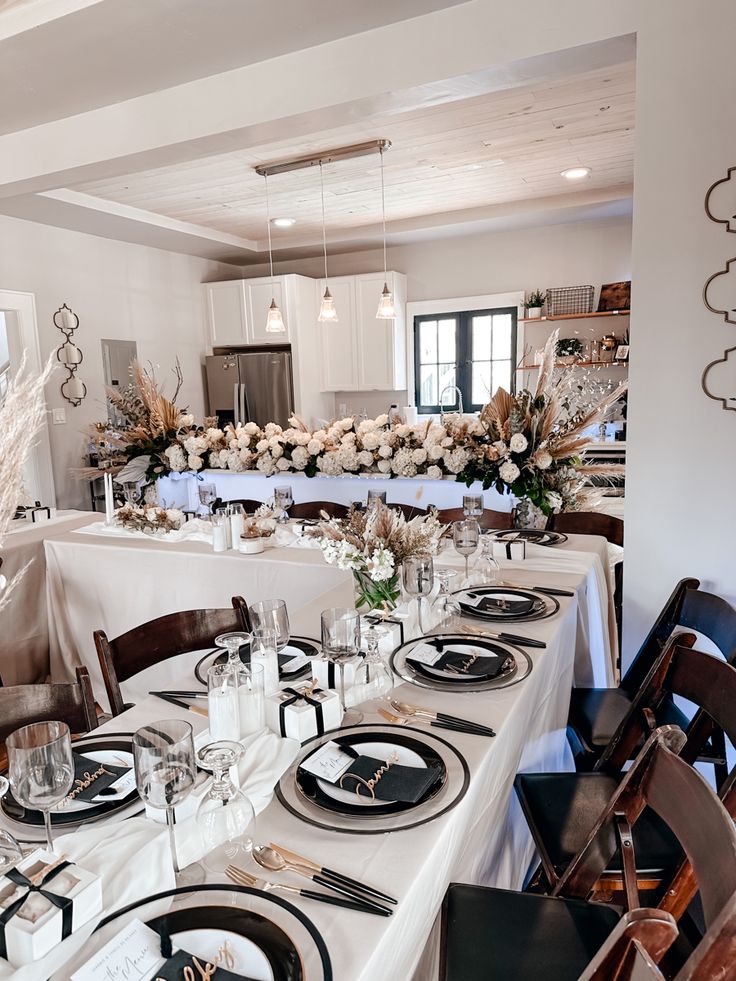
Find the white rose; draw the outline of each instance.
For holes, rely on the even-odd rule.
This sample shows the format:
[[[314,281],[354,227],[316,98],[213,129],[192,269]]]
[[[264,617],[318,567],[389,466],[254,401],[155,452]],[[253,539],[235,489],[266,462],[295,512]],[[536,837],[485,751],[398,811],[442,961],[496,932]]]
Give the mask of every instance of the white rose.
[[[269,440],[264,438],[259,441],[256,445],[256,452],[262,452],[266,451],[269,447]]]
[[[433,445],[428,448],[427,452],[430,460],[437,461],[441,459],[444,455],[444,448],[438,445]]]
[[[374,421],[376,426],[385,426],[388,422],[388,414],[380,414]]]
[[[435,465],[433,465],[427,468],[426,476],[430,479],[440,479],[443,475],[441,468]]]
[[[188,468],[193,471],[197,471],[201,469],[203,465],[203,461],[201,457],[197,455],[189,454],[187,462]]]
[[[511,436],[509,444],[511,451],[517,453],[522,453],[528,448],[528,439],[521,433],[516,433]]]
[[[347,417],[339,421],[338,425],[346,432],[352,430],[354,423],[352,417]]]
[[[377,449],[379,445],[379,436],[374,432],[370,432],[363,435],[362,439],[363,449],[370,451]]]
[[[551,465],[553,461],[551,454],[545,450],[540,450],[535,454],[534,461],[537,467],[542,470],[548,469]]]
[[[499,475],[504,482],[510,485],[517,479],[520,473],[518,466],[510,461],[508,461],[501,465],[499,471]]]
[[[265,435],[269,438],[275,435],[279,435],[282,431],[281,427],[274,423],[267,423],[265,427]]]
[[[387,459],[380,459],[377,465],[379,472],[384,473],[391,473],[391,461]]]
[[[424,448],[419,448],[412,451],[412,462],[417,465],[421,465],[426,462],[428,453]]]
[[[395,432],[398,437],[403,439],[410,435],[411,431],[411,426],[404,424],[398,424],[395,428]]]
[[[389,458],[392,454],[392,450],[390,446],[386,445],[381,445],[378,451],[380,456],[385,459]]]
[[[316,455],[321,452],[323,447],[321,442],[319,440],[312,438],[307,444],[307,452],[311,455]]]
[[[271,455],[276,459],[282,458],[284,450],[282,445],[278,443],[271,448]]]
[[[291,465],[291,462],[283,456],[278,459],[276,465],[278,470],[285,471],[289,469]]]
[[[193,414],[185,414],[180,416],[179,423],[180,428],[186,428],[190,427],[194,425],[195,418]]]
[[[281,439],[277,436],[273,436],[268,439],[268,445],[272,450],[276,447],[281,445]]]
[[[358,460],[359,464],[363,467],[371,467],[374,461],[372,453],[366,450],[358,452]]]

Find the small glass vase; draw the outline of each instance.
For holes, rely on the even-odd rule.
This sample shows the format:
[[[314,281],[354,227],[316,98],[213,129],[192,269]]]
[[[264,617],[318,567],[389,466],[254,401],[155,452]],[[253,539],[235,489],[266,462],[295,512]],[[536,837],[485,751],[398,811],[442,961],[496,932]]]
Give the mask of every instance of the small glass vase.
[[[356,607],[369,611],[376,609],[392,610],[396,607],[400,594],[399,576],[397,572],[391,578],[378,582],[373,580],[370,576],[363,572],[353,571],[356,593]]]
[[[547,522],[547,517],[540,508],[533,504],[529,498],[523,497],[519,498],[514,513],[514,526],[519,529],[542,529],[546,528]]]

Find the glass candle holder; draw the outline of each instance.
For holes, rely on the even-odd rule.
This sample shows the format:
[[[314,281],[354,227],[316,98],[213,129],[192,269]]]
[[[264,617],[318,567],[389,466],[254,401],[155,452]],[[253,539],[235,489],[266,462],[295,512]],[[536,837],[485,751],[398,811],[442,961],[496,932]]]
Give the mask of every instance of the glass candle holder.
[[[223,552],[227,550],[228,546],[227,526],[228,522],[227,516],[223,513],[217,513],[211,516],[211,522],[213,537],[213,552]]]
[[[214,740],[232,740],[237,741],[240,737],[239,705],[238,694],[238,675],[232,665],[226,662],[222,664],[214,664],[207,670],[208,688],[208,709],[210,734]]]

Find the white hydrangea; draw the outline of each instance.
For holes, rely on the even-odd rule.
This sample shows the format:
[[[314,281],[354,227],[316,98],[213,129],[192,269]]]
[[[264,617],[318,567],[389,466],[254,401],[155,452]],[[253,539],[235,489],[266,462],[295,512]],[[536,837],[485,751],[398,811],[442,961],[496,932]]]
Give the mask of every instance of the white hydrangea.
[[[320,471],[326,475],[331,476],[338,476],[343,472],[338,453],[334,452],[329,452],[320,456],[317,461],[317,466]]]
[[[358,469],[359,465],[358,455],[354,447],[343,444],[337,454],[341,466],[343,470],[352,472]]]
[[[206,430],[206,436],[210,443],[213,444],[219,443],[220,441],[224,439],[224,434],[223,430],[218,428],[211,427]]]
[[[296,469],[303,470],[306,466],[309,460],[309,455],[307,450],[303,445],[298,445],[292,450],[291,461]]]
[[[272,451],[277,447],[281,447],[283,444],[283,438],[277,435],[274,435],[268,439],[268,445]]]
[[[417,448],[412,451],[412,459],[413,463],[419,466],[425,463],[427,459],[428,454],[426,449],[422,448]]]
[[[395,432],[391,430],[384,430],[379,435],[379,445],[386,445],[395,446],[398,440]]]
[[[362,444],[364,449],[368,451],[372,451],[377,449],[379,445],[379,437],[377,433],[373,432],[368,432],[362,436]]]
[[[392,462],[392,470],[396,475],[404,477],[411,477],[415,475],[417,471],[416,465],[412,462],[412,451],[407,448],[403,447],[396,450]]]
[[[256,443],[256,452],[262,453],[269,449],[269,443],[268,439],[263,438]]]
[[[511,437],[509,443],[510,450],[515,453],[522,453],[528,448],[528,441],[523,433],[514,433]]]
[[[462,447],[458,447],[445,453],[444,460],[444,465],[449,472],[457,474],[463,470],[467,464],[470,457],[470,452],[466,449]]]
[[[428,467],[426,474],[429,479],[441,479],[443,475],[443,472],[441,468],[435,465],[431,465],[433,466]]]
[[[377,582],[389,580],[394,575],[395,569],[395,559],[391,550],[382,546],[378,546],[375,550],[372,555],[366,562],[367,569],[372,580]]]
[[[317,439],[313,438],[308,441],[307,446],[307,450],[310,455],[315,456],[321,453],[323,448],[323,444]]]
[[[358,461],[361,467],[366,468],[371,467],[374,461],[372,453],[367,450],[363,450],[358,453]]]
[[[499,475],[504,482],[510,485],[519,477],[520,471],[517,465],[510,461],[505,461],[499,469]]]
[[[257,459],[256,467],[262,474],[269,475],[273,473],[275,469],[275,461],[271,455],[267,453],[265,453]]]
[[[257,424],[251,421],[247,423],[242,427],[245,433],[249,436],[255,435],[259,433],[259,428]]]
[[[280,426],[274,423],[267,423],[264,430],[265,436],[270,439],[271,437],[282,434],[282,430]]]
[[[362,436],[363,435],[376,430],[377,426],[375,421],[371,420],[364,420],[359,423],[357,430],[358,434]]]
[[[165,451],[165,455],[168,461],[170,469],[175,472],[182,472],[187,469],[187,459],[183,449],[179,444],[175,444],[168,447]]]
[[[246,462],[242,458],[241,452],[231,451],[227,455],[226,463],[225,466],[230,470],[234,472],[242,472],[248,469]]]
[[[272,456],[276,459],[282,458],[284,451],[283,446],[278,442],[270,450]]]
[[[189,455],[200,455],[210,447],[206,436],[202,435],[196,435],[192,434],[182,441],[184,448]]]
[[[203,460],[201,456],[194,454],[189,454],[187,461],[187,468],[192,471],[196,471],[200,470],[203,466]]]
[[[291,462],[287,458],[282,456],[276,462],[276,466],[279,471],[285,471],[289,470],[291,466]]]

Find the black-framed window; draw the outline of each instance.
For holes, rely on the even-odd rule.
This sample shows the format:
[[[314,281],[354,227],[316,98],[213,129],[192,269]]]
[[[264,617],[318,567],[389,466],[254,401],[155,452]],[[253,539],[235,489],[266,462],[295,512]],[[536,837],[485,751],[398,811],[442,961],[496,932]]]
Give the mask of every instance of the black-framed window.
[[[447,391],[448,387],[455,386],[462,391],[464,411],[479,411],[500,386],[513,392],[516,355],[517,307],[503,307],[490,309],[415,316],[414,322],[415,393],[417,410],[420,414],[439,413],[441,405],[446,411],[459,408],[456,391]]]

